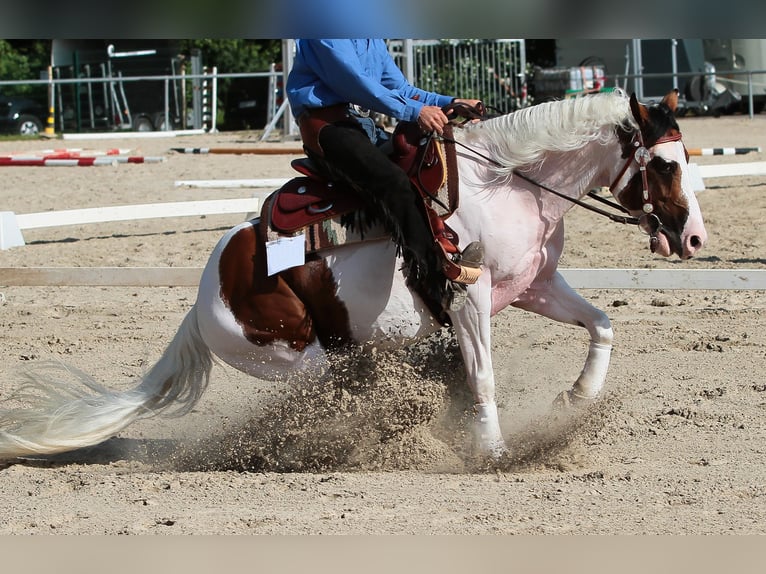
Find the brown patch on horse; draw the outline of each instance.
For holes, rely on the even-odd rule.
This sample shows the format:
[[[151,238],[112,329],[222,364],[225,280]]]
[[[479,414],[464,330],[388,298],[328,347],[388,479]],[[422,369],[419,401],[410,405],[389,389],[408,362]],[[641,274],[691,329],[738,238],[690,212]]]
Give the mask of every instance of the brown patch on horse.
[[[301,351],[318,338],[325,348],[335,348],[350,341],[350,326],[345,305],[337,299],[335,280],[323,260],[312,261],[301,267],[290,269],[272,276],[267,276],[266,251],[258,236],[257,223],[241,230],[232,237],[222,252],[219,269],[222,299],[229,307],[248,341],[260,346],[268,344],[276,340],[285,340],[295,351]]]
[[[659,157],[653,157],[647,165],[647,181],[651,202],[654,207],[654,213],[660,217],[663,225],[673,230],[682,230],[686,222],[689,208],[688,203],[682,195],[681,180],[681,169],[678,163],[666,161]],[[642,192],[643,184],[641,176],[638,172],[631,179],[621,196],[621,201],[626,208],[641,211],[643,204]]]
[[[279,274],[305,306],[313,322],[315,333],[323,347],[328,350],[336,350],[347,346],[352,343],[349,313],[345,305],[337,296],[337,285],[332,272],[323,259],[314,256],[302,266],[294,267],[283,271]]]

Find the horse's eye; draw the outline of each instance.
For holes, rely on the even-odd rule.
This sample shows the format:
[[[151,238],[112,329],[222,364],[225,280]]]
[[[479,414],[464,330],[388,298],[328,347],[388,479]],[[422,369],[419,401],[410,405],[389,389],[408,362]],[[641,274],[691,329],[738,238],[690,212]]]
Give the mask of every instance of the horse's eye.
[[[658,173],[665,175],[672,175],[675,171],[678,164],[674,161],[668,161],[660,157],[655,157],[653,160],[654,166]]]

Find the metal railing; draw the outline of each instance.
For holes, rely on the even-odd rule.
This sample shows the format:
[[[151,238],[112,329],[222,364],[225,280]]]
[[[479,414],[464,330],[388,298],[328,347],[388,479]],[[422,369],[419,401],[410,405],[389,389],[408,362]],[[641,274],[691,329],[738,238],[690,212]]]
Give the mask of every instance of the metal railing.
[[[172,107],[171,85],[177,82],[207,82],[210,93],[208,101],[190,99],[194,107],[207,105],[209,109],[192,110],[195,117],[206,117],[210,121],[206,127],[207,131],[216,131],[216,114],[218,99],[218,80],[226,78],[253,78],[264,77],[269,78],[267,109],[267,122],[273,118],[277,110],[276,87],[278,82],[283,76],[283,72],[273,70],[266,72],[240,73],[220,73],[213,69],[213,71],[200,74],[188,74],[164,75],[58,78],[12,81],[0,81],[0,94],[3,86],[44,86],[48,88],[48,103],[54,114],[58,119],[57,126],[60,131],[64,131],[63,109],[61,104],[63,87],[73,85],[83,87],[86,92],[92,92],[93,86],[100,85],[105,94],[122,92],[122,103],[129,108],[130,104],[124,97],[124,84],[142,82],[163,82],[162,102],[157,111],[164,112],[164,130],[172,130],[171,113]],[[122,126],[110,125],[115,130],[132,128],[129,121]],[[194,89],[182,90],[182,92],[192,94]],[[183,113],[184,125],[187,119]],[[184,107],[188,104],[184,101]],[[125,111],[119,110],[119,114]]]
[[[389,40],[388,45],[392,56],[412,84],[423,89],[457,97],[481,99],[484,103],[503,112],[509,112],[527,105],[525,41],[519,39],[464,40]]]

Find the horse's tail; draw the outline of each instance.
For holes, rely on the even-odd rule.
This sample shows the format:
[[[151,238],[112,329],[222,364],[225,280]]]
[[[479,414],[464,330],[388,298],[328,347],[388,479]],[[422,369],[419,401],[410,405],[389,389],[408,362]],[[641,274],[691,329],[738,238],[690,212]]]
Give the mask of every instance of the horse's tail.
[[[136,420],[156,415],[179,416],[189,412],[198,401],[208,384],[213,364],[213,356],[201,337],[197,320],[196,304],[188,313],[162,356],[134,388],[123,392],[112,391],[101,386],[84,373],[67,369],[78,379],[76,384],[62,384],[40,374],[28,373],[23,396],[18,397],[26,403],[24,407],[0,410],[0,460],[29,455],[52,454],[97,444],[111,437]]]

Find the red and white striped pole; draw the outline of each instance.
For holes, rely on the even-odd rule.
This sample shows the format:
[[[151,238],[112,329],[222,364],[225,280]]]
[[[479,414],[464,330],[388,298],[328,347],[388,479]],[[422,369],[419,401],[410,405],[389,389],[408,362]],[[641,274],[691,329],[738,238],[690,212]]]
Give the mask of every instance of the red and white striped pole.
[[[122,156],[74,157],[57,157],[53,156],[45,157],[15,156],[11,157],[0,157],[0,166],[93,166],[114,165],[126,163],[130,164],[151,163],[158,163],[166,161],[166,157]]]

